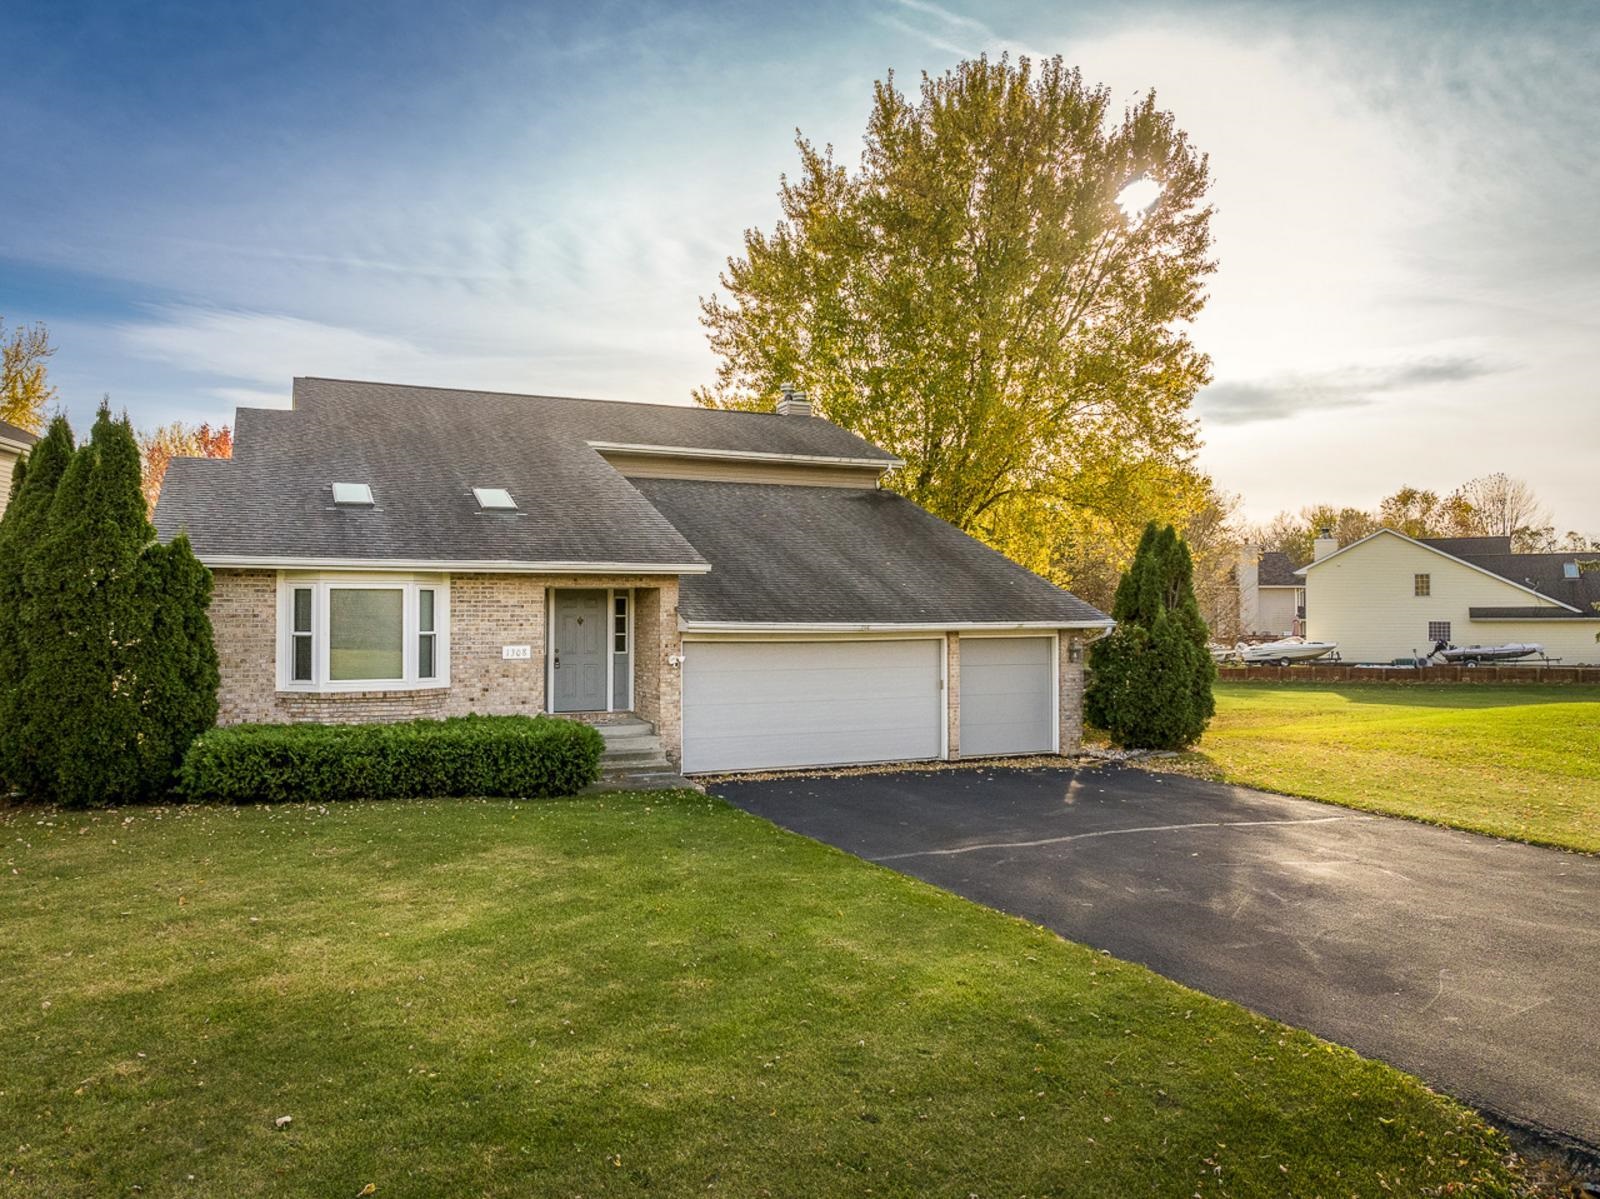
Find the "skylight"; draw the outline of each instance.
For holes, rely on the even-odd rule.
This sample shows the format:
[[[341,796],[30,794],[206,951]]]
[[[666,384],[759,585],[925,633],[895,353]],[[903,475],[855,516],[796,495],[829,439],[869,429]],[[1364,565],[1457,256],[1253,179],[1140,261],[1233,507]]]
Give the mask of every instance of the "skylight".
[[[517,510],[517,504],[508,489],[493,487],[474,487],[472,490],[479,507],[484,510]]]
[[[1563,571],[1565,579],[1574,580],[1580,578],[1580,568],[1576,561],[1563,563]]]
[[[332,486],[334,504],[344,506],[372,506],[374,502],[370,486],[364,483],[334,482]]]

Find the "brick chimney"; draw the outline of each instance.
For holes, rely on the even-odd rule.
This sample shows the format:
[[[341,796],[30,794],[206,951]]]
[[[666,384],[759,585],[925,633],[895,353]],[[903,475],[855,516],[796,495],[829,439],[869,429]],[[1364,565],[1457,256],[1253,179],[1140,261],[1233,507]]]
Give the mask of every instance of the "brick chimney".
[[[1321,527],[1313,544],[1313,561],[1319,561],[1325,557],[1337,551],[1340,547],[1338,539],[1332,535],[1332,530],[1328,527]]]
[[[783,383],[780,388],[781,395],[776,407],[778,415],[808,417],[813,415],[810,400],[805,392],[797,389],[794,383]]]

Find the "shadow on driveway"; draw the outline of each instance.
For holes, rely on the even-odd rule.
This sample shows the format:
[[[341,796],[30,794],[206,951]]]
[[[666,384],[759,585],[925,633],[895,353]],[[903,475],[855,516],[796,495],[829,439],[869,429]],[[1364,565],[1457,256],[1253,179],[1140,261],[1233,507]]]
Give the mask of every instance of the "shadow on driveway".
[[[1600,1017],[1593,995],[1600,964],[1600,860],[1173,775],[1103,765],[1079,769],[989,769],[722,782],[712,792],[775,823],[1012,914],[1401,1067],[1462,1100],[1518,1125],[1600,1146]]]

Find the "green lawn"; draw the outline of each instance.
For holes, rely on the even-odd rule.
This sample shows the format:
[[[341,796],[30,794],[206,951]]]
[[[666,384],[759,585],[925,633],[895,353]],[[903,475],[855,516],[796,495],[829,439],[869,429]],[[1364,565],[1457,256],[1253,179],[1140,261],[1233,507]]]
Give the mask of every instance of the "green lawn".
[[[698,794],[660,793],[539,803],[430,802],[235,809],[202,807],[76,815],[0,808],[6,848],[0,878],[0,1196],[357,1196],[532,1195],[1501,1195],[1525,1193],[1497,1133],[1407,1076],[945,893],[802,839]]]
[[[1393,813],[1495,835],[1600,852],[1600,688],[1563,686],[1226,684],[1217,686],[1217,715],[1194,755],[1179,760],[1180,767],[1236,782],[1379,812]]]

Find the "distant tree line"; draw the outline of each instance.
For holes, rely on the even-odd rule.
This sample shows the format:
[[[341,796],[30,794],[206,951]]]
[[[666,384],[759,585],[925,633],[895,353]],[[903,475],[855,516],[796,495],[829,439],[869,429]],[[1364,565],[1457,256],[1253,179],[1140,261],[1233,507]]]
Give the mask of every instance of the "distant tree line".
[[[1515,553],[1600,551],[1600,539],[1574,531],[1558,534],[1548,509],[1528,483],[1499,472],[1473,479],[1446,494],[1406,485],[1382,499],[1375,510],[1312,504],[1296,513],[1282,512],[1261,526],[1246,530],[1246,538],[1264,550],[1284,552],[1297,566],[1311,561],[1313,542],[1326,527],[1343,546],[1384,527],[1418,538],[1492,536],[1509,537]]]

